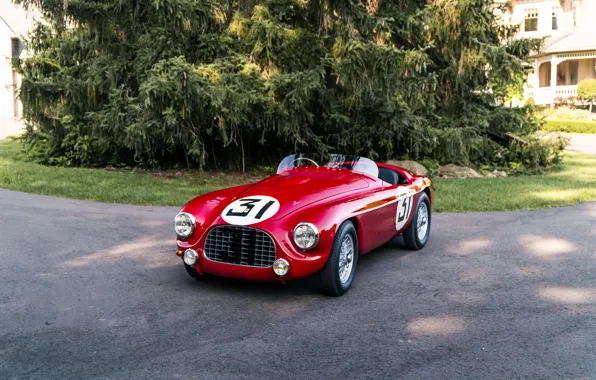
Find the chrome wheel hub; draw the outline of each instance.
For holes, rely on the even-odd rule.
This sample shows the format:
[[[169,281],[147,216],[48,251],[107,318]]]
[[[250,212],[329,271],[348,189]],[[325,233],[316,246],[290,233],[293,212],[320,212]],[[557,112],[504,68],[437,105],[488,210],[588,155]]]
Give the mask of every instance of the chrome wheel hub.
[[[428,231],[428,223],[429,215],[428,208],[426,203],[421,203],[418,211],[418,215],[416,227],[417,235],[418,239],[421,241],[425,239]]]
[[[339,256],[339,274],[340,280],[342,284],[346,283],[349,279],[353,268],[354,252],[354,247],[353,240],[351,235],[347,234],[344,238],[341,244]]]

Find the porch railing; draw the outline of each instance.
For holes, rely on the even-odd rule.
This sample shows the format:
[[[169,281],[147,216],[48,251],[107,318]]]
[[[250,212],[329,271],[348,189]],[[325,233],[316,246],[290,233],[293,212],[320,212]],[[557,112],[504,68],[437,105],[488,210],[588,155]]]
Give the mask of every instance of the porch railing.
[[[569,86],[559,86],[555,87],[555,93],[557,97],[564,97],[577,96],[577,85],[573,85]]]
[[[558,97],[565,98],[577,96],[577,85],[571,86],[557,86],[553,88],[552,87],[532,88],[526,89],[525,94],[525,98],[533,97],[535,104],[545,105],[553,103],[554,99]]]

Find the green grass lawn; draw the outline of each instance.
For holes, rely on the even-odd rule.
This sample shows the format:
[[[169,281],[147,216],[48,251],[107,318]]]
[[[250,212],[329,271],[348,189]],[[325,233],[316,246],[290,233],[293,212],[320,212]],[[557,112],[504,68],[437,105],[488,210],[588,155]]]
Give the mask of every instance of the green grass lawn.
[[[582,121],[553,120],[546,120],[543,130],[547,132],[562,132],[573,133],[592,134],[596,134],[596,122]]]
[[[90,169],[51,167],[19,161],[20,144],[12,139],[0,143],[0,187],[15,190],[39,194],[106,202],[148,205],[182,206],[189,200],[198,195],[221,188],[257,181],[265,174],[254,174],[184,171],[178,173],[174,171],[137,173],[121,170]],[[434,210],[440,212],[501,211],[549,208],[596,200],[596,156],[571,153],[566,154],[564,169],[542,176],[533,176],[497,178],[434,180],[436,188]]]
[[[557,207],[592,201],[596,201],[596,156],[571,152],[565,152],[565,168],[542,176],[524,176],[501,178],[487,178],[459,180],[455,179],[435,180],[436,193],[435,212],[497,211],[525,210]]]

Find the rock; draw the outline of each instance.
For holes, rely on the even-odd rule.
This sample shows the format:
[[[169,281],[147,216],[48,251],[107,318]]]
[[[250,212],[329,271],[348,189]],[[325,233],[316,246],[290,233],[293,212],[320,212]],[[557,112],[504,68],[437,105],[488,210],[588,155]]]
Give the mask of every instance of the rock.
[[[417,175],[419,175],[424,176],[428,174],[428,170],[422,165],[419,163],[415,161],[409,160],[398,161],[394,160],[391,160],[386,162],[388,164],[400,167],[408,170]]]
[[[490,173],[486,174],[485,177],[490,178],[494,178],[507,177],[507,172],[503,171],[500,171],[495,169]]]
[[[471,168],[467,167],[463,167],[457,166],[453,164],[450,164],[439,168],[438,172],[438,176],[444,178],[478,178],[482,177],[478,172]]]

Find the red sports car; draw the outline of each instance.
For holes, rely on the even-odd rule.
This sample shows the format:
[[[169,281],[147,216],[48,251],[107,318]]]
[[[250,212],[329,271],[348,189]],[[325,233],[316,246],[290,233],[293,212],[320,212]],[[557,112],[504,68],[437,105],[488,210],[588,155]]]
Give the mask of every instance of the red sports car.
[[[401,234],[408,248],[416,250],[423,248],[428,240],[431,226],[432,184],[429,178],[416,175],[402,168],[351,155],[331,154],[294,154],[283,159],[275,174],[257,183],[228,188],[200,196],[187,203],[175,217],[174,225],[177,236],[178,255],[182,257],[188,274],[197,279],[205,273],[228,277],[252,280],[277,280],[282,282],[319,273],[320,287],[325,293],[336,296],[344,294],[352,285],[358,262],[358,257],[386,243]]]

